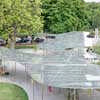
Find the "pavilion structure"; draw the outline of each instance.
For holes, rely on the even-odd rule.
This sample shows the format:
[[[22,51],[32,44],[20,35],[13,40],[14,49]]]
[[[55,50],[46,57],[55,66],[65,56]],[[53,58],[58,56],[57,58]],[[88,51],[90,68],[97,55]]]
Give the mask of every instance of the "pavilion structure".
[[[66,89],[67,100],[78,100],[78,90],[81,89],[100,89],[100,66],[89,62],[84,58],[84,47],[85,49],[84,41],[84,37],[82,33],[83,32],[71,32],[73,33],[68,33],[60,35],[55,35],[55,39],[47,39],[42,43],[38,45],[38,49],[39,48],[44,51],[42,55],[32,54],[25,53],[17,50],[15,49],[9,49],[4,47],[0,47],[0,56],[2,61],[4,62],[7,60],[15,61],[15,71],[16,69],[16,62],[17,62],[25,66],[25,71],[31,76],[32,80],[37,82],[41,84],[41,86],[49,86],[57,88],[62,88]],[[42,95],[42,100],[43,100],[43,96]]]

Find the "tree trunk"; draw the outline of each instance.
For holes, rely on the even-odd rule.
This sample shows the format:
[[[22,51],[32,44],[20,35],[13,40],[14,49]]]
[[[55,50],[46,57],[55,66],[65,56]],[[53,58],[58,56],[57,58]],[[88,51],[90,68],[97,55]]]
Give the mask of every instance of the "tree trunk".
[[[14,30],[12,34],[9,34],[8,41],[8,46],[12,49],[14,49],[16,44],[16,26],[14,26]]]
[[[95,28],[95,38],[98,39],[99,31],[99,29],[97,28]]]

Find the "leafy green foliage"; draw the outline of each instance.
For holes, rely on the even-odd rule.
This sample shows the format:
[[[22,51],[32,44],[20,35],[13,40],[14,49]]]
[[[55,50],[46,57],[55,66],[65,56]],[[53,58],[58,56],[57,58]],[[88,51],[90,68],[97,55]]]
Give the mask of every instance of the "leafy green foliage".
[[[78,31],[87,29],[89,27],[88,18],[88,14],[85,7],[85,3],[83,1],[79,0],[44,0],[42,1],[43,3],[43,14],[45,22],[44,29],[48,29],[49,32],[58,33],[73,31],[75,30],[75,31],[77,30]]]
[[[94,3],[86,3],[82,0],[0,0],[0,35],[7,39],[9,37],[13,40],[15,40],[15,36],[17,35],[20,36],[30,35],[38,33],[41,33],[43,30],[43,23],[44,25],[44,31],[46,31],[50,33],[62,33],[72,31],[78,31],[89,30],[93,30],[100,27],[100,4]],[[42,12],[42,16],[41,14]]]
[[[13,38],[17,35],[30,35],[34,33],[42,32],[43,25],[42,22],[41,14],[41,10],[40,6],[41,6],[40,0],[0,0],[0,34],[2,35],[3,32],[3,35],[6,34],[9,36],[11,37],[9,38],[15,39]]]
[[[90,27],[91,29],[100,28],[100,3],[88,3],[90,4],[86,4],[86,6],[88,14],[88,22],[90,23]]]

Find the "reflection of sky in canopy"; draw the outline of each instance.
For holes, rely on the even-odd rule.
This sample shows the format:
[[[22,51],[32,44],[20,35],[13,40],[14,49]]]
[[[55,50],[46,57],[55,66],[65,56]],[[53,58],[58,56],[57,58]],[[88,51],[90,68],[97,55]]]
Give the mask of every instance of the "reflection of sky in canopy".
[[[13,60],[23,64],[27,64],[27,69],[29,73],[32,77],[34,79],[39,82],[41,82],[48,85],[56,87],[67,88],[95,88],[100,87],[100,80],[92,80],[94,81],[87,80],[86,75],[89,75],[100,76],[100,70],[99,66],[91,64],[86,64],[86,60],[83,57],[83,52],[81,48],[80,51],[82,52],[77,52],[77,50],[71,50],[63,52],[64,53],[58,52],[56,55],[55,53],[52,55],[44,55],[46,56],[40,55],[28,54],[20,52],[16,50],[13,50],[5,48],[0,48],[0,53],[2,57],[8,60]]]
[[[45,49],[48,50],[64,50],[66,48],[73,48],[80,47],[84,47],[84,37],[82,33],[83,32],[68,32],[70,33],[65,33],[57,35],[54,35],[57,37],[54,39],[47,39],[42,43],[39,44],[39,48]]]

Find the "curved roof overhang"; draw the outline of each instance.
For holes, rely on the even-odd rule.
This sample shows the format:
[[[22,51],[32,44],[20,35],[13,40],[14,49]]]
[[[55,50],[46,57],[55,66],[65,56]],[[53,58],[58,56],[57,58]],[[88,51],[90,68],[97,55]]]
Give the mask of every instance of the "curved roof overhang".
[[[96,89],[100,88],[100,66],[92,64],[87,64],[85,60],[86,59],[83,59],[82,55],[74,55],[68,56],[71,54],[69,52],[69,55],[65,51],[65,54],[59,55],[49,56],[51,55],[46,56],[48,55],[43,56],[43,55],[38,56],[40,55],[29,54],[20,52],[14,49],[2,48],[1,46],[0,50],[0,54],[1,58],[5,60],[9,60],[16,61],[16,62],[21,64],[25,66],[27,63],[27,67],[28,73],[33,79],[34,80],[40,83],[50,86],[62,88],[71,88],[84,89],[82,88],[91,89]],[[81,63],[78,63],[79,62]]]

